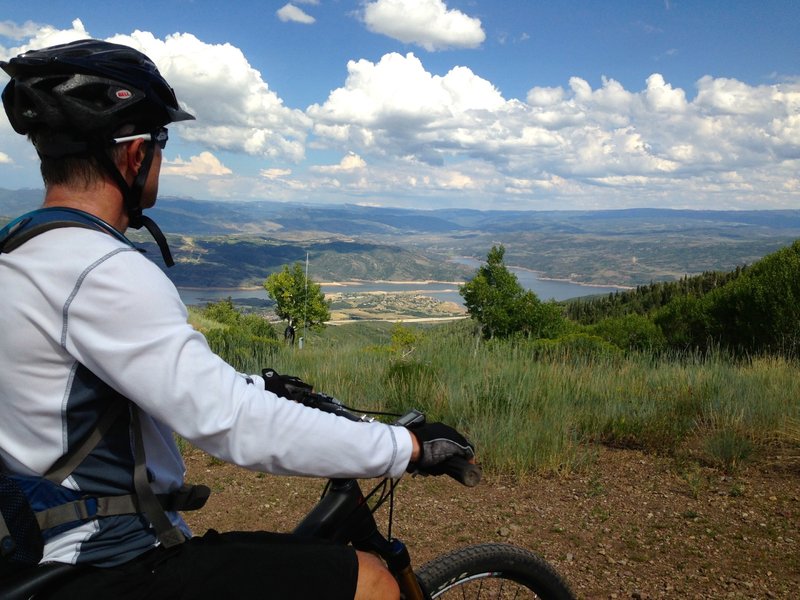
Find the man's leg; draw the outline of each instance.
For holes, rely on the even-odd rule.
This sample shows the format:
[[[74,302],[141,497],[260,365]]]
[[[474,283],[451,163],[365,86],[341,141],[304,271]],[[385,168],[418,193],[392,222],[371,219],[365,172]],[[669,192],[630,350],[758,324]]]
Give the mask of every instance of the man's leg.
[[[252,598],[349,600],[367,598],[397,600],[399,596],[397,585],[379,559],[371,555],[360,556],[350,547],[298,538],[292,535],[260,532],[232,532],[220,534],[210,531],[169,549],[158,548],[126,564],[110,568],[85,568],[78,576],[62,585],[50,595],[43,595],[49,600],[73,600],[77,598],[96,598],[168,600],[182,599],[201,600]],[[358,595],[363,586],[363,595]]]
[[[400,592],[397,582],[380,559],[369,553],[357,551],[358,567],[358,575],[355,600],[399,600]]]

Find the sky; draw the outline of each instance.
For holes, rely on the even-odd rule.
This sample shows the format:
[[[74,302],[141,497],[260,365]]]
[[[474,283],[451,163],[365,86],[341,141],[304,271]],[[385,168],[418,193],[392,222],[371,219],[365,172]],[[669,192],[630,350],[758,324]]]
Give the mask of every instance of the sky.
[[[397,207],[550,210],[648,207],[703,209],[800,209],[800,3],[796,0],[379,0],[202,0],[74,1],[0,0],[0,61],[25,51],[88,37],[134,46],[152,58],[196,121],[173,124],[162,168],[160,195],[222,200],[265,200]],[[41,188],[36,153],[23,137],[15,134],[4,114],[0,116],[0,188]]]

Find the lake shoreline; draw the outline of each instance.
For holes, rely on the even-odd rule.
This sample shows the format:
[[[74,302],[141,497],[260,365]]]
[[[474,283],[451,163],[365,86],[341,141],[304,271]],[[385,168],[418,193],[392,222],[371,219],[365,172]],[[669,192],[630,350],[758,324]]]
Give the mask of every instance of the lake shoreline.
[[[320,286],[333,287],[344,287],[360,285],[375,285],[379,284],[396,285],[464,285],[467,281],[423,280],[383,280],[348,279],[350,280],[313,282]],[[582,282],[567,278],[560,278],[543,276],[542,272],[524,267],[514,266],[508,268],[524,271],[535,274],[538,280],[571,284],[584,287],[615,288],[622,290],[628,290],[635,289],[635,286],[629,286],[618,284],[594,283]],[[208,286],[176,286],[178,289],[201,292],[206,290],[220,292],[228,291],[237,292],[266,290],[261,286],[227,287]],[[390,294],[393,290],[379,290]]]
[[[460,294],[460,288],[466,281],[415,280],[407,281],[381,279],[371,280],[352,278],[348,280],[315,282],[326,295],[348,297],[354,294],[417,295],[430,297],[440,301],[453,302],[463,305],[463,298]],[[531,290],[543,301],[563,301],[578,297],[611,294],[629,289],[625,286],[612,286],[594,283],[581,283],[566,279],[541,277],[541,272],[521,267],[509,267],[525,290]],[[201,304],[221,300],[230,297],[234,299],[253,298],[261,302],[269,302],[267,291],[261,286],[225,287],[201,287],[194,286],[177,288],[186,304]]]

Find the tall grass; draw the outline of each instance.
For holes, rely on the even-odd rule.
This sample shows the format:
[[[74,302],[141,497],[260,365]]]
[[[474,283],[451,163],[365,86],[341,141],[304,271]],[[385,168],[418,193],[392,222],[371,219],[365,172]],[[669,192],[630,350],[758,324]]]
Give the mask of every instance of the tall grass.
[[[655,356],[645,353],[625,354],[593,350],[584,343],[550,348],[546,351],[526,341],[484,342],[465,324],[427,329],[412,347],[400,352],[392,349],[387,328],[379,327],[349,335],[345,328],[365,325],[340,326],[309,338],[303,349],[284,347],[263,356],[253,355],[234,366],[246,372],[258,372],[264,365],[298,376],[353,406],[401,412],[409,407],[425,411],[431,420],[443,420],[465,430],[478,446],[481,461],[487,468],[512,473],[569,471],[590,461],[598,443],[670,454],[687,453],[729,471],[775,442],[800,447],[796,429],[800,419],[800,370],[796,363],[778,357],[736,361],[717,351],[700,356]]]

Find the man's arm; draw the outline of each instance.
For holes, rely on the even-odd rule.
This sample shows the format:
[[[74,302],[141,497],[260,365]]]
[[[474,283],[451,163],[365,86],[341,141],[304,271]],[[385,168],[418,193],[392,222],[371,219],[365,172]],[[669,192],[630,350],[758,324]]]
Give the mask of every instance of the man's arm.
[[[154,264],[133,253],[120,253],[96,266],[84,278],[67,311],[66,348],[76,359],[159,421],[216,457],[248,468],[275,473],[333,477],[401,476],[412,457],[414,442],[407,430],[376,423],[356,423],[288,401],[246,382],[234,369],[210,351],[203,337],[186,323],[186,312],[173,285]]]

